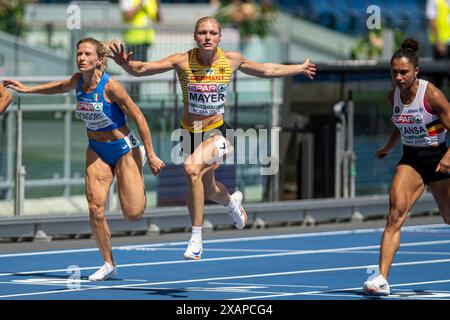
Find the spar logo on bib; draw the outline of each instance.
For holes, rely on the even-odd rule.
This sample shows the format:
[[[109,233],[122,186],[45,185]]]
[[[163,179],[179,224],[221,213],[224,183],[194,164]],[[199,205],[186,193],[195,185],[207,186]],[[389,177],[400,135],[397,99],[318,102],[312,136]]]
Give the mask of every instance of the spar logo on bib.
[[[418,115],[414,116],[414,122],[418,124],[422,123],[422,119],[423,120],[421,115]]]
[[[222,105],[225,101],[227,85],[223,84],[191,84],[188,86],[189,96],[189,103],[199,103],[211,105]]]
[[[94,110],[97,111],[102,111],[102,105],[104,104],[100,103],[94,103],[93,106],[94,106]]]
[[[189,84],[188,88],[189,92],[206,93],[217,92],[218,90],[218,85],[214,84]]]
[[[94,103],[90,102],[86,102],[78,101],[77,104],[77,111],[90,112],[102,112],[103,110],[103,104],[102,102]]]
[[[226,91],[227,89],[227,85],[225,84],[219,84],[217,87],[217,92],[221,93]]]
[[[393,118],[393,122],[397,124],[417,124],[422,123],[422,117],[419,115],[394,115]]]

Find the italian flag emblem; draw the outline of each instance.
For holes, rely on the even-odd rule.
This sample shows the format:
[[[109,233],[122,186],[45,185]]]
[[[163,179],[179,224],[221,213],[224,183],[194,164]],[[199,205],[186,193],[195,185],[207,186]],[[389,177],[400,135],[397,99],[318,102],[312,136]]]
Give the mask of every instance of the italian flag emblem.
[[[96,93],[93,95],[94,101],[99,101],[100,97],[101,96],[97,93]]]

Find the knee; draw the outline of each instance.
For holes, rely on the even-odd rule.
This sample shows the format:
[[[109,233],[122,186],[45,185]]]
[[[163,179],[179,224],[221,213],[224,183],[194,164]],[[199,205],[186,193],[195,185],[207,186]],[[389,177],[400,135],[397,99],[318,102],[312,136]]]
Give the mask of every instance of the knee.
[[[184,171],[186,176],[188,180],[193,181],[197,181],[201,179],[202,178],[202,174],[201,167],[197,165],[185,165],[184,167]]]
[[[126,219],[130,221],[137,221],[143,218],[144,212],[144,210],[140,211],[124,211],[123,213]]]
[[[405,219],[408,212],[407,206],[402,203],[397,201],[390,204],[390,210],[388,218],[387,225],[388,227],[393,228],[400,229]]]
[[[137,221],[143,218],[144,212],[146,205],[144,202],[143,204],[142,204],[135,206],[126,207],[122,207],[123,214],[126,219],[130,221]]]
[[[103,223],[105,219],[104,206],[94,202],[88,202],[89,211],[90,215],[90,220],[95,223],[99,224]]]

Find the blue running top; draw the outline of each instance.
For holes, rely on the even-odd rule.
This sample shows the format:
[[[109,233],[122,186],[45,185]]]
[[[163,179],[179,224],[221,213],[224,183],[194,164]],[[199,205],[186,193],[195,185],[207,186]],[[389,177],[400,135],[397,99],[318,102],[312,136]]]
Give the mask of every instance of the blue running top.
[[[82,77],[80,77],[76,91],[76,98],[77,102],[76,107],[76,117],[85,122],[87,130],[94,131],[110,131],[121,127],[126,124],[126,118],[125,114],[116,103],[109,103],[104,98],[104,88],[110,77],[107,73],[104,73],[100,81],[95,89],[89,93],[83,91],[82,86],[83,82]]]

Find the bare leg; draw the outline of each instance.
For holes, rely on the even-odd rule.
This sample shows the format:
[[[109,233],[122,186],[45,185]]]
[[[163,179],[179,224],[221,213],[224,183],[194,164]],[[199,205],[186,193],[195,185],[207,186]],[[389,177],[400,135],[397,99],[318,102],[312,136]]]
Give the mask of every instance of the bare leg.
[[[446,224],[450,224],[450,200],[449,202],[450,196],[450,179],[447,179],[438,181],[429,184],[432,194],[435,199],[441,214]]]
[[[226,187],[221,183],[215,180],[214,170],[210,170],[203,175],[203,181],[205,197],[210,200],[223,206],[227,206],[230,202],[230,195]]]
[[[390,195],[390,210],[387,222],[381,242],[380,263],[380,273],[386,280],[395,255],[400,245],[400,231],[403,224],[409,211],[414,205],[423,192],[425,187],[424,183],[421,177],[412,167],[405,165],[398,166],[391,186]]]
[[[204,168],[200,165],[196,166],[189,165],[191,166],[185,167],[185,173],[187,180],[187,205],[188,209],[191,219],[192,226],[202,226],[203,222],[204,195],[203,185],[201,175]]]
[[[217,152],[214,142],[220,137],[213,137],[203,142],[186,160],[184,166],[187,183],[187,205],[191,218],[192,226],[202,226],[203,222],[203,213],[205,194],[210,194],[211,190],[205,190],[205,187],[203,179],[204,175],[211,171],[213,175],[213,170],[217,168],[218,164],[214,163],[213,160],[216,156]],[[208,189],[213,186],[207,185]]]
[[[103,258],[104,261],[114,265],[111,247],[111,236],[109,227],[105,215],[105,204],[108,196],[108,192],[114,177],[111,167],[102,160],[95,151],[88,147],[86,154],[86,177],[85,181],[86,185],[86,195],[88,203],[90,215],[90,221],[92,233]]]
[[[119,159],[116,164],[115,169],[115,173],[117,177],[119,199],[124,216],[128,219],[133,221],[138,220],[142,217],[146,206],[146,202],[145,187],[142,170],[143,165],[139,148],[134,148],[133,150]]]

